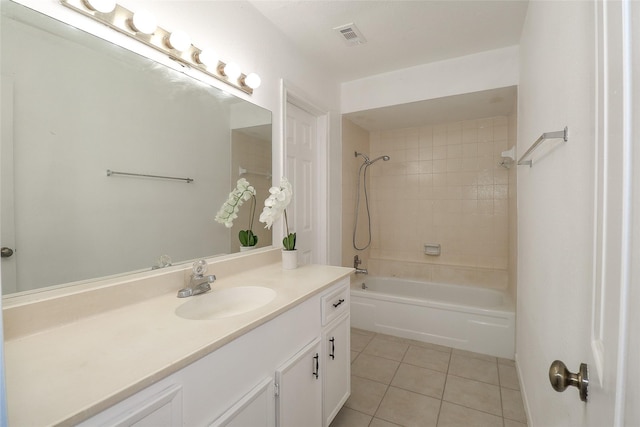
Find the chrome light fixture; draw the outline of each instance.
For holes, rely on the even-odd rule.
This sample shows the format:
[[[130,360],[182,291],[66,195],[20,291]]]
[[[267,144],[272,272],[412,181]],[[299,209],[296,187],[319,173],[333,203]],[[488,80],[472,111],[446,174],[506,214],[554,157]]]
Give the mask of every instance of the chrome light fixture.
[[[260,86],[261,80],[257,74],[253,73],[243,74],[237,64],[230,62],[226,63],[219,60],[215,52],[209,49],[201,49],[193,45],[188,35],[182,31],[174,31],[170,32],[158,26],[154,15],[145,10],[133,12],[116,3],[115,0],[60,0],[61,4],[109,27],[165,54],[171,58],[187,66],[198,70],[248,94],[252,94],[254,89]]]

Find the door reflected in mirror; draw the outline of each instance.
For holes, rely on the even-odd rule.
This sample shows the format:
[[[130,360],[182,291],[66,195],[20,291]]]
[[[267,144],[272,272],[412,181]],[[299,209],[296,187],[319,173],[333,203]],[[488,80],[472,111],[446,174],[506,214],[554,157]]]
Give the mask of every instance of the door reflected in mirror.
[[[169,255],[172,264],[239,251],[238,230],[247,228],[249,205],[243,206],[231,230],[213,219],[239,178],[246,178],[257,190],[256,219],[271,184],[271,112],[127,50],[9,1],[2,4],[1,40],[1,184],[0,195],[2,246],[13,249],[13,256],[2,258],[2,294],[24,291],[166,266]],[[271,245],[271,235],[255,220],[253,228],[258,236],[258,247]],[[126,173],[108,176],[107,170]]]

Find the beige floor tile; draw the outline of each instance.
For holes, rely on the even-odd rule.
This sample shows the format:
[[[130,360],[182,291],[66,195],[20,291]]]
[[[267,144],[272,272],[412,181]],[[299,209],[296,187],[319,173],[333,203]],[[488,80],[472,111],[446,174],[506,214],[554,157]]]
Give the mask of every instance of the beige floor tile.
[[[520,390],[516,367],[502,364],[498,364],[499,377],[500,381],[500,386],[503,387],[515,390]]]
[[[409,346],[401,341],[392,341],[384,339],[376,335],[368,344],[363,351],[363,353],[385,358],[398,361],[401,361]]]
[[[369,415],[374,415],[386,392],[387,386],[368,379],[351,376],[351,394],[344,406]]]
[[[369,426],[370,427],[397,427],[400,425],[392,423],[378,418],[374,418]]]
[[[526,423],[522,423],[515,421],[507,419],[504,419],[504,427],[526,427],[527,425]]]
[[[498,358],[498,363],[501,364],[515,367],[515,361],[511,359],[502,358]]]
[[[443,400],[470,408],[500,416],[502,416],[502,411],[499,387],[489,384],[459,377],[448,375],[444,393]]]
[[[343,407],[336,416],[330,425],[330,427],[368,427],[372,419],[372,416],[359,412],[347,407]]]
[[[450,353],[452,352],[452,348],[450,347],[420,341],[416,340],[407,340],[408,345],[413,345],[419,347],[427,348],[438,351]]]
[[[396,342],[403,343],[407,345],[412,345],[420,347],[428,348],[440,351],[445,352],[451,353],[452,349],[453,348],[440,345],[430,343],[416,340],[407,338],[399,337],[394,336],[385,334],[377,334],[376,337],[384,340]]]
[[[440,400],[419,394],[393,387],[389,387],[374,417],[407,427],[420,426],[436,426],[438,414],[440,406]]]
[[[406,363],[446,373],[449,365],[450,354],[448,353],[426,348],[414,346],[410,346],[405,355],[402,363]]]
[[[351,349],[359,352],[363,350],[369,342],[373,339],[374,335],[372,334],[362,334],[353,329],[352,328],[350,337]]]
[[[392,360],[361,353],[352,364],[351,369],[352,374],[360,377],[369,379],[389,385],[400,363]]]
[[[392,381],[391,385],[400,388],[436,398],[441,399],[443,394],[446,376],[444,373],[408,364],[402,363],[398,369]]]
[[[403,343],[408,345],[411,340],[401,337],[385,334],[379,333],[375,335],[377,338],[385,340],[399,343]]]
[[[351,332],[352,384],[351,396],[330,427],[390,427],[420,425],[434,425],[437,419],[439,427],[456,426],[501,426],[504,421],[504,427],[526,427],[526,419],[514,361],[393,336],[352,328]]]
[[[498,368],[496,361],[488,361],[481,359],[463,356],[458,355],[454,353],[451,358],[448,374],[460,377],[471,379],[496,385],[499,385]]]
[[[357,333],[361,335],[365,335],[372,336],[376,335],[376,332],[370,331],[363,329],[352,327],[351,326],[351,331]]]
[[[503,427],[503,420],[501,417],[493,415],[447,402],[443,402],[441,407],[437,427],[459,427],[463,426],[484,427]]]
[[[492,362],[496,362],[497,358],[493,356],[473,352],[465,350],[455,349],[453,349],[452,352],[455,355],[463,356],[468,357],[479,359]]]
[[[501,388],[503,412],[503,418],[525,423],[526,423],[526,415],[524,409],[521,394],[519,390],[513,390],[505,388]]]

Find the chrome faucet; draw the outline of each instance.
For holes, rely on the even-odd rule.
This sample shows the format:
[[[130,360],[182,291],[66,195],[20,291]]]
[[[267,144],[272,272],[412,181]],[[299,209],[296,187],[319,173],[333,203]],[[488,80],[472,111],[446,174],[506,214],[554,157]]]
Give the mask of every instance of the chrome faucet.
[[[206,260],[202,259],[194,262],[188,286],[178,291],[177,298],[183,298],[193,296],[207,292],[211,290],[211,285],[216,279],[215,275],[205,275],[207,268]]]
[[[358,255],[355,255],[354,258],[354,265],[355,273],[358,274],[368,274],[368,270],[359,268],[358,267],[362,262],[362,260],[360,260]]]

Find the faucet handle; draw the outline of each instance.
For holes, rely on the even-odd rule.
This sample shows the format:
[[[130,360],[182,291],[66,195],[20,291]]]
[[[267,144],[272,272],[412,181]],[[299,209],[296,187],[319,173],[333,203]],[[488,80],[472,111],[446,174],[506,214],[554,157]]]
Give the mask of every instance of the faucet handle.
[[[193,263],[192,271],[194,275],[198,276],[202,276],[207,272],[208,266],[208,265],[205,259],[201,259],[196,261]]]

